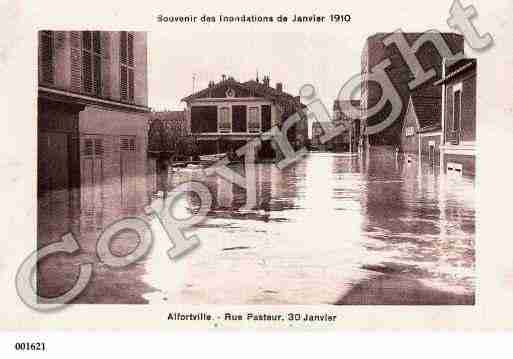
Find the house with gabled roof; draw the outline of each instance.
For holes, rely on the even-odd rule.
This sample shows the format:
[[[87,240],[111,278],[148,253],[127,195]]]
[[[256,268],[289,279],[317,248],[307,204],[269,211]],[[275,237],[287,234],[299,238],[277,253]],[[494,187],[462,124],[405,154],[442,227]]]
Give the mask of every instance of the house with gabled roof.
[[[442,102],[441,93],[436,88],[432,88],[427,91],[414,92],[410,96],[401,133],[400,149],[403,153],[414,154],[420,159],[423,157],[434,164],[440,164],[440,146],[442,142],[441,120],[442,106]]]
[[[207,87],[182,99],[186,104],[185,116],[190,133],[196,138],[201,154],[227,153],[235,150],[251,140],[259,137],[274,126],[280,126],[287,118],[295,113],[299,114],[302,120],[287,131],[287,136],[292,146],[298,148],[306,143],[308,136],[308,129],[306,117],[302,110],[305,106],[300,103],[299,96],[294,96],[283,91],[283,83],[277,83],[275,88],[271,87],[269,77],[264,77],[263,81],[255,80],[244,82],[237,81],[232,77],[223,76],[219,83],[211,81]],[[274,157],[274,151],[269,141],[262,141],[262,145],[258,153],[258,157]]]

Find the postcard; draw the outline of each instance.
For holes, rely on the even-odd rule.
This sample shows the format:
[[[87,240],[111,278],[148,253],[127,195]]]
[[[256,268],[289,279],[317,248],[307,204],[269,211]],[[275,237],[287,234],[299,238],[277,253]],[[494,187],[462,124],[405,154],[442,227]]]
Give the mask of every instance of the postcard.
[[[469,329],[512,328],[513,258],[509,221],[512,127],[513,7],[510,1],[441,0],[422,3],[401,0],[386,3],[360,2],[313,4],[292,2],[252,4],[220,3],[206,7],[199,4],[113,2],[112,9],[94,1],[83,11],[51,2],[45,7],[12,1],[3,5],[5,40],[0,48],[2,68],[3,154],[5,248],[0,255],[2,330],[92,329],[145,330],[214,329]]]

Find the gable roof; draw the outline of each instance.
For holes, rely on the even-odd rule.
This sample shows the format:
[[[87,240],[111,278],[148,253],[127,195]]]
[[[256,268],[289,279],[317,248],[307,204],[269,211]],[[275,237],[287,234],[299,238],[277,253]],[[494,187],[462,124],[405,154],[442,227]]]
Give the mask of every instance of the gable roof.
[[[442,104],[441,97],[428,97],[421,95],[412,95],[411,100],[416,117],[418,121],[419,131],[426,130],[424,129],[440,126],[441,128],[441,108]]]
[[[423,132],[441,129],[442,101],[441,88],[437,86],[430,86],[414,92],[410,95],[407,111],[413,111],[417,122],[418,132]],[[406,121],[404,121],[403,128],[405,125]]]

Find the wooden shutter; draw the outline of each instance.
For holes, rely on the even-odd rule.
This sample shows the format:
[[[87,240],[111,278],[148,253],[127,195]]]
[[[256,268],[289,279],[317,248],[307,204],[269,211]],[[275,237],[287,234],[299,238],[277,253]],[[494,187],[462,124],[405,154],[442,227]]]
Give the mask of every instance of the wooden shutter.
[[[92,55],[91,51],[92,45],[92,39],[91,32],[87,31],[82,31],[82,72],[83,86],[84,92],[91,93],[93,89],[93,76]]]
[[[135,79],[134,76],[134,34],[123,30],[120,34],[120,94],[121,100],[133,102],[134,98],[134,83]]]
[[[71,90],[77,92],[82,92],[82,69],[81,46],[81,32],[77,31],[71,31],[70,35],[71,55]]]
[[[133,67],[134,65],[134,34],[130,32],[128,33],[127,34],[127,61],[129,66]]]
[[[102,96],[102,47],[101,34],[99,30],[92,32],[93,41],[92,45],[93,61],[92,63],[94,71],[93,70],[94,82],[94,93],[98,96]]]
[[[134,100],[134,70],[129,68],[128,69],[128,88],[129,100],[132,101]]]
[[[41,31],[40,34],[40,80],[42,83],[53,84],[54,82],[54,48],[53,33],[50,31]]]
[[[120,36],[120,62],[123,64],[127,64],[127,45],[126,47],[127,39],[127,32],[125,31],[121,31]]]
[[[128,77],[127,70],[126,66],[121,66],[120,81],[120,89],[121,99],[126,101],[128,97]]]
[[[103,96],[108,98],[111,97],[111,53],[111,38],[109,32],[102,32],[102,40],[101,38],[102,44],[102,92]]]

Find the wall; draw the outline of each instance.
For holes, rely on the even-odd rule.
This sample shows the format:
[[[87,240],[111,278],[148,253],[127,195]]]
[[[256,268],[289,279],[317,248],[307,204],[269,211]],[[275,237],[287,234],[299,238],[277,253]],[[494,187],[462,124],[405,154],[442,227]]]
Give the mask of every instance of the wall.
[[[385,36],[390,35],[381,33],[369,37],[366,41],[361,60],[362,72],[363,79],[367,79],[372,68],[384,59],[389,59],[392,63],[386,70],[401,98],[403,105],[400,116],[392,125],[381,132],[369,137],[369,142],[373,145],[381,145],[385,144],[392,145],[399,144],[403,122],[407,108],[408,101],[411,91],[408,85],[413,76],[395,45],[385,46],[382,41]],[[442,58],[431,43],[427,42],[415,53],[424,69],[434,68],[438,79],[442,74]],[[381,94],[381,87],[373,82],[364,82],[361,89],[361,107],[365,117],[365,111],[373,106],[379,101]],[[450,33],[445,33],[441,36],[446,40],[453,54],[463,50],[464,43],[461,35]],[[386,106],[375,115],[369,118],[366,124],[362,122],[362,128],[379,123],[386,119],[391,109],[390,106]],[[404,33],[406,38],[410,45],[420,37],[423,33]],[[427,87],[434,81],[429,81],[414,90],[419,90]]]
[[[96,196],[100,194],[90,193],[88,186],[95,183],[101,183],[108,195],[104,196],[106,206],[116,208],[122,207],[131,208],[146,201],[146,194],[147,186],[146,181],[147,165],[147,122],[149,114],[143,113],[132,113],[117,111],[111,111],[90,106],[80,113],[79,124],[79,135],[80,141],[82,197],[85,205],[89,202],[86,197]],[[86,139],[101,139],[103,143],[103,154],[97,158],[84,158],[84,145]],[[122,138],[135,138],[135,151],[123,147]]]

